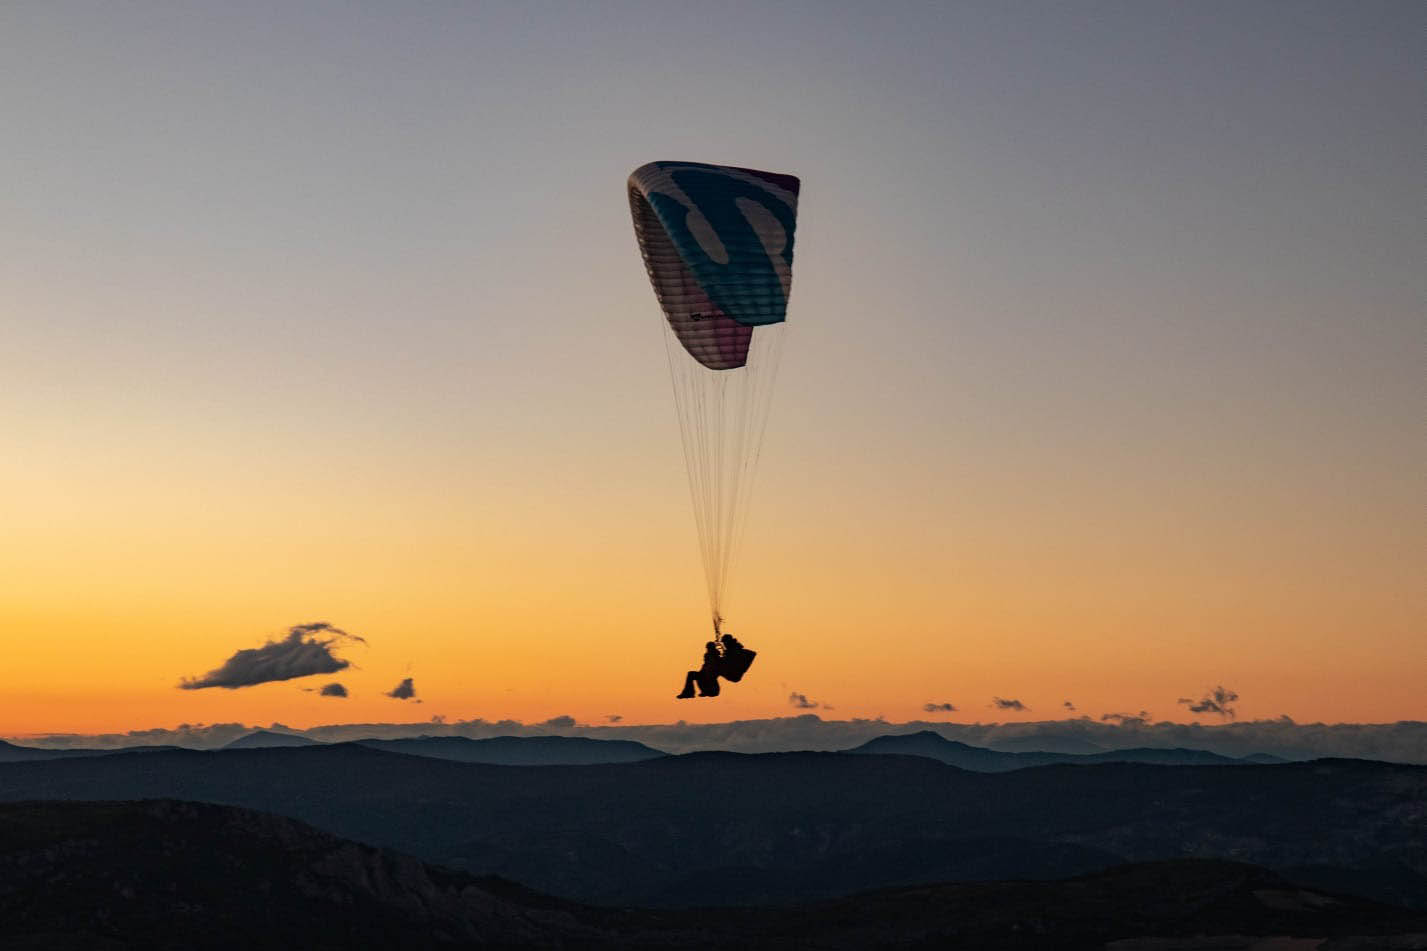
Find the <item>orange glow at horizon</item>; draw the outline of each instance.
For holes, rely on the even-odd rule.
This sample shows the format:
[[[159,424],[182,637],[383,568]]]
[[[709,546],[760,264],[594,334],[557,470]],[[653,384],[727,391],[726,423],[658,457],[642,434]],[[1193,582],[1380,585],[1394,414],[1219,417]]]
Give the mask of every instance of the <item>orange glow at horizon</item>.
[[[1016,484],[907,485],[903,495],[878,494],[871,485],[886,468],[850,466],[836,485],[803,482],[802,468],[773,450],[735,587],[730,627],[761,653],[755,674],[714,701],[678,702],[672,697],[705,638],[702,584],[674,446],[648,446],[653,471],[631,479],[621,456],[583,458],[578,480],[553,459],[528,459],[497,500],[462,492],[474,460],[457,460],[440,476],[376,462],[362,476],[315,474],[300,450],[246,463],[237,478],[215,460],[175,481],[155,483],[144,466],[110,468],[104,497],[87,496],[61,466],[25,483],[7,469],[6,498],[28,500],[10,523],[0,569],[7,580],[0,624],[7,633],[0,735],[115,732],[187,723],[315,724],[506,718],[534,722],[569,714],[582,723],[712,721],[795,715],[788,694],[804,692],[827,718],[923,719],[923,703],[953,701],[957,720],[1061,719],[1064,699],[1087,715],[1146,709],[1163,719],[1193,720],[1175,700],[1223,683],[1240,691],[1242,717],[1290,715],[1301,722],[1411,718],[1420,700],[1400,658],[1422,657],[1404,552],[1396,575],[1318,556],[1308,542],[1323,529],[1271,511],[1242,511],[1229,538],[1199,532],[1194,498],[1168,514],[1115,493],[1089,491],[1076,502],[1027,499]],[[213,669],[233,653],[313,620],[327,620],[370,641],[339,647],[353,667],[336,674],[239,689],[176,690],[177,680]],[[1337,541],[1370,552],[1373,525],[1339,526]],[[420,705],[381,696],[405,675],[415,677]],[[867,481],[841,519],[823,517],[836,495]],[[989,706],[992,695],[1022,699],[1030,711],[1010,716]],[[1286,533],[1270,556],[1247,542],[1273,528]],[[304,689],[344,682],[352,698],[335,701]],[[1374,641],[1344,636],[1358,625],[1372,625]]]

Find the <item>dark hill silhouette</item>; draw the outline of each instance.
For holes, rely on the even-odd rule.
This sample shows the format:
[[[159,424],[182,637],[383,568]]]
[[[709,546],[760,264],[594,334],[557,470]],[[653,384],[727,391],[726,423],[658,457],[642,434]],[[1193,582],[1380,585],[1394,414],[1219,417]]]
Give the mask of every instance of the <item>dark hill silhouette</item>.
[[[1247,759],[1234,758],[1203,750],[1184,748],[1139,747],[1113,750],[1091,754],[1067,756],[1059,762],[1071,764],[1084,764],[1122,762],[1164,765],[1248,765],[1254,762]]]
[[[1427,897],[1427,849],[1421,845],[1421,806],[1427,799],[1427,768],[1347,760],[1264,766],[1057,765],[996,773],[968,772],[921,757],[831,754],[691,754],[617,765],[517,767],[470,764],[384,752],[355,743],[300,748],[130,754],[0,765],[0,800],[178,798],[244,806],[294,817],[330,832],[475,873],[500,875],[549,893],[592,902],[665,905],[803,901],[870,888],[943,881],[1060,878],[1122,863],[1185,857],[1230,857],[1285,870],[1309,865],[1337,870],[1336,884],[1401,902]]]
[[[1243,761],[1263,765],[1290,762],[1286,758],[1271,754],[1265,753],[1254,753],[1243,757]]]
[[[300,735],[263,730],[258,730],[239,737],[226,744],[222,749],[246,749],[315,746],[319,741]]]
[[[932,731],[922,731],[910,734],[885,734],[845,752],[860,755],[912,755],[925,757],[965,769],[981,772],[998,772],[1030,765],[1044,765],[1044,761],[1037,759],[1027,761],[1024,757],[1037,758],[1056,754],[1032,753],[1028,754],[994,751],[947,739]]]
[[[42,948],[310,948],[314,949],[549,946],[559,943],[601,945],[598,934],[538,900],[518,905],[496,892],[521,898],[523,890],[508,883],[487,882],[427,865],[408,857],[349,842],[278,816],[205,804],[160,800],[140,803],[28,803],[0,806],[0,945]]]
[[[0,740],[0,763],[38,761],[77,755],[92,755],[90,751],[47,750],[19,745]]]
[[[423,736],[417,738],[360,740],[359,744],[381,750],[463,762],[499,765],[587,765],[637,762],[668,755],[639,742],[556,736],[505,736],[482,739],[442,736]]]
[[[586,949],[723,948],[843,951],[867,948],[1012,948],[1031,951],[1101,948],[1109,941],[1176,936],[1175,948],[1248,946],[1213,936],[1334,936],[1340,948],[1364,947],[1351,936],[1405,934],[1427,930],[1427,916],[1289,883],[1265,869],[1237,863],[1197,860],[1126,866],[1068,881],[939,885],[883,890],[805,906],[652,912],[593,908],[551,898],[499,879],[475,877],[341,839],[292,820],[230,807],[160,800],[134,803],[90,802],[0,804],[0,945],[7,948],[104,949],[395,948],[582,948]]]
[[[80,748],[54,749],[27,747],[0,740],[0,763],[41,761],[68,758],[77,758],[109,755],[120,752],[143,753],[181,750],[180,747],[169,745],[136,746],[117,749]]]
[[[982,748],[947,739],[932,731],[922,731],[910,734],[886,734],[845,752],[853,754],[890,754],[923,756],[965,769],[983,772],[996,772],[1061,763],[1093,764],[1118,762],[1169,765],[1231,765],[1251,762],[1200,750],[1182,749],[1136,748],[1081,754],[1038,751],[1028,752],[1006,752]]]
[[[1106,747],[1083,737],[1050,731],[1041,731],[1033,733],[999,738],[989,747],[1005,752],[1050,752],[1074,754],[1088,754],[1108,751]]]

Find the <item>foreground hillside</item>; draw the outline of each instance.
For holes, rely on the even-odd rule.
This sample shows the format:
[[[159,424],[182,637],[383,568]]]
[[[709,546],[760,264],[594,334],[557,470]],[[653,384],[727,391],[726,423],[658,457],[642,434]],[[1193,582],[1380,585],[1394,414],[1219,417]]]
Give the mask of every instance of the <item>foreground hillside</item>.
[[[0,947],[40,949],[232,949],[260,947],[347,948],[671,948],[818,949],[1005,948],[1067,951],[1096,948],[1255,948],[1265,938],[1291,935],[1325,940],[1288,946],[1345,950],[1381,947],[1366,936],[1396,935],[1392,948],[1427,947],[1427,915],[1293,885],[1265,870],[1237,863],[1188,861],[1132,866],[1069,881],[942,885],[877,892],[803,906],[658,912],[592,908],[552,899],[500,880],[470,876],[334,837],[291,820],[229,807],[161,800],[136,803],[23,803],[0,806]],[[1177,937],[1172,946],[1142,942]]]
[[[357,744],[284,749],[159,752],[0,765],[0,800],[174,798],[244,806],[296,818],[335,834],[481,875],[499,875],[552,894],[589,902],[670,906],[808,901],[866,889],[932,882],[1062,878],[1126,863],[1195,857],[1252,862],[1343,890],[1397,903],[1425,900],[1427,884],[1427,768],[1352,761],[1256,766],[1158,766],[1127,764],[1041,767],[997,774],[968,772],[920,757],[823,754],[694,754],[619,765],[518,767],[472,764],[388,753]]]

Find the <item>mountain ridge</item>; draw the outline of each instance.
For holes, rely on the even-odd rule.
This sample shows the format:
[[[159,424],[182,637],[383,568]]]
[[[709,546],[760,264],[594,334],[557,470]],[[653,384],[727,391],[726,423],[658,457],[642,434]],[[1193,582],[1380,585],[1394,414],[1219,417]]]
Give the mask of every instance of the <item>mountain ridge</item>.
[[[473,873],[498,875],[554,895],[610,905],[808,901],[870,888],[935,881],[1061,878],[1123,863],[1180,857],[1235,858],[1285,870],[1314,865],[1336,870],[1338,885],[1391,901],[1427,894],[1427,847],[1419,847],[1421,803],[1427,800],[1427,768],[1342,759],[1267,766],[1164,766],[1137,764],[1050,765],[996,773],[970,772],[920,756],[875,756],[832,753],[688,754],[624,764],[527,766],[471,764],[384,751],[354,743],[292,748],[142,753],[0,765],[0,800],[173,798],[229,804],[285,815],[339,835]]]
[[[1149,763],[1169,765],[1237,765],[1275,763],[1278,759],[1257,753],[1253,758],[1234,758],[1198,749],[1143,747],[1085,753],[1068,753],[1045,751],[1004,751],[975,746],[946,738],[930,729],[912,733],[884,734],[843,752],[856,755],[882,754],[920,755],[963,768],[986,772],[995,772],[1054,764],[1086,764],[1120,762]]]
[[[544,736],[529,737],[503,736],[480,739],[445,736],[423,736],[414,738],[358,740],[354,742],[374,749],[465,762],[498,765],[590,765],[641,761],[669,755],[644,744],[628,740],[605,740],[582,737]]]
[[[6,947],[114,951],[197,949],[223,951],[261,947],[347,948],[556,949],[742,948],[755,951],[1013,947],[1022,951],[1090,951],[1116,940],[1173,938],[1178,949],[1247,947],[1241,936],[1319,936],[1370,943],[1372,936],[1397,935],[1393,948],[1427,930],[1427,916],[1292,881],[1260,867],[1230,861],[1188,860],[1129,865],[1059,881],[944,884],[882,889],[810,904],[753,908],[651,910],[586,906],[545,895],[500,878],[478,877],[337,837],[297,821],[240,808],[171,800],[136,802],[28,802],[0,804],[0,940]]]

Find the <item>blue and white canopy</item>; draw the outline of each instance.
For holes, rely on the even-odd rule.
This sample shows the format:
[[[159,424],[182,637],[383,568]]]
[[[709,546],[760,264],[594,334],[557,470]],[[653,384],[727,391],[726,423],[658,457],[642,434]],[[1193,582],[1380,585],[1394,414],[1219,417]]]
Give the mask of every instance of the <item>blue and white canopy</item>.
[[[636,236],[654,289],[672,330],[694,360],[714,371],[744,366],[754,328],[784,321],[791,287],[791,271],[800,181],[794,176],[742,168],[691,162],[659,161],[640,166],[627,180]]]

